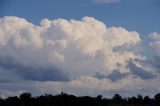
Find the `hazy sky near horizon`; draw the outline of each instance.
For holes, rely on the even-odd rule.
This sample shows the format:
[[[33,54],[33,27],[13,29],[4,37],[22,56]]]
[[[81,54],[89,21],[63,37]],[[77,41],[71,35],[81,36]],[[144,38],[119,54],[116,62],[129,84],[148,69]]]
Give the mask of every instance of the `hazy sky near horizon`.
[[[160,0],[1,0],[0,3],[0,78],[0,96],[4,97],[18,94],[22,92],[30,92],[36,95],[47,93],[51,93],[55,94],[62,91],[79,95],[88,95],[95,96],[102,93],[105,96],[110,96],[115,93],[119,93],[124,96],[130,96],[140,94],[145,95],[149,93],[151,96],[160,91],[160,21],[159,23],[160,15]]]

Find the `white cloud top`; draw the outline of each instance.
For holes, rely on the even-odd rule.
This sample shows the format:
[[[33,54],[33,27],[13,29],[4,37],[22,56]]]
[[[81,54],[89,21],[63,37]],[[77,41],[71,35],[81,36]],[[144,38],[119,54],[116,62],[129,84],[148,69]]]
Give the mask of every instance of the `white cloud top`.
[[[129,50],[126,48],[132,47],[139,43],[141,40],[137,32],[130,32],[123,28],[119,27],[120,28],[113,27],[109,28],[103,23],[91,17],[84,17],[81,21],[77,20],[69,20],[59,19],[50,21],[46,19],[41,21],[41,26],[34,25],[30,23],[23,19],[15,17],[6,17],[1,19],[0,26],[0,39],[1,37],[0,44],[1,44],[0,49],[1,50],[0,57],[9,57],[19,64],[24,65],[31,65],[46,66],[54,64],[54,65],[60,63],[64,63],[64,66],[73,67],[75,66],[74,70],[76,71],[76,64],[79,64],[80,61],[86,63],[90,60],[93,62],[99,62],[100,67],[104,69],[103,70],[108,72],[118,68],[119,68],[120,64],[122,68],[126,67],[126,62],[130,59],[134,59],[141,57],[135,53],[134,50]],[[123,50],[119,49],[115,49],[119,47],[124,47]],[[86,69],[90,71],[90,69]],[[96,71],[100,71],[100,69]],[[121,70],[122,72],[125,70]],[[88,66],[92,67],[91,65]],[[60,66],[63,67],[63,65]],[[69,70],[71,69],[66,69]]]

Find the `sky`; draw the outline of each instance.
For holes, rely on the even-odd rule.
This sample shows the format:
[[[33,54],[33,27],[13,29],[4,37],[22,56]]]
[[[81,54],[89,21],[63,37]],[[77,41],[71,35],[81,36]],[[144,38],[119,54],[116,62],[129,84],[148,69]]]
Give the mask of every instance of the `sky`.
[[[160,91],[160,21],[159,23],[160,15],[160,0],[1,0],[0,3],[0,80],[0,97],[4,98],[8,96],[18,95],[23,92],[30,92],[34,95],[39,95],[48,93],[52,94],[56,94],[61,92],[65,92],[81,96],[85,95],[94,96],[101,94],[106,97],[113,96],[116,92],[124,96],[135,96],[139,94],[152,96]]]

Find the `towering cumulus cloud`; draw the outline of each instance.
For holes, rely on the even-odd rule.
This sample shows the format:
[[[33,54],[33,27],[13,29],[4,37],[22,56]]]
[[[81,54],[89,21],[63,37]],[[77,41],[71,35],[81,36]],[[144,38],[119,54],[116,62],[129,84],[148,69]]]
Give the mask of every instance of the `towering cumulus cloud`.
[[[53,20],[43,19],[40,23],[40,25],[35,25],[29,22],[24,19],[16,17],[5,17],[0,19],[0,73],[7,77],[0,78],[1,91],[10,87],[8,86],[15,86],[14,88],[21,90],[26,90],[30,87],[33,91],[39,87],[43,87],[48,91],[53,92],[49,90],[47,90],[52,88],[56,90],[66,90],[67,93],[71,88],[74,92],[72,93],[85,92],[99,90],[98,86],[103,87],[100,89],[108,90],[112,90],[114,89],[119,90],[125,87],[134,88],[133,84],[137,85],[141,82],[145,84],[145,79],[150,79],[150,83],[154,80],[160,80],[155,78],[156,76],[150,71],[146,71],[140,63],[140,61],[145,61],[144,57],[140,55],[138,48],[139,48],[141,40],[139,33],[135,32],[136,31],[131,32],[121,27],[108,27],[102,22],[95,19],[91,17],[85,17],[80,20],[72,20],[59,19]],[[158,35],[152,33],[151,37],[158,40]],[[158,48],[157,42],[150,44],[154,48]],[[21,85],[22,81],[25,83],[26,87],[22,84]],[[94,88],[90,88],[90,84],[92,84]],[[15,91],[15,89],[11,89],[11,91]],[[75,89],[77,89],[82,89],[79,91]],[[10,85],[6,85],[7,82]],[[21,81],[17,79],[19,79],[23,80]]]

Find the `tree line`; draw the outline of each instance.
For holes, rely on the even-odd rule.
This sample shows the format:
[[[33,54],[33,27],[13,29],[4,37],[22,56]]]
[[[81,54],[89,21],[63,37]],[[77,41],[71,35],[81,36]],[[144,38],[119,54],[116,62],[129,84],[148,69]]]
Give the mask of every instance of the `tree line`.
[[[135,96],[126,98],[122,98],[119,94],[115,94],[112,98],[105,98],[101,96],[103,95],[98,95],[97,97],[83,96],[78,97],[70,94],[64,93],[63,92],[59,94],[55,95],[47,94],[39,96],[33,97],[32,96],[30,93],[25,92],[25,93],[20,94],[20,96],[9,97],[5,99],[0,98],[0,106],[160,106],[160,93],[156,94],[153,98],[151,98],[148,96],[144,96],[144,97],[140,95]]]

